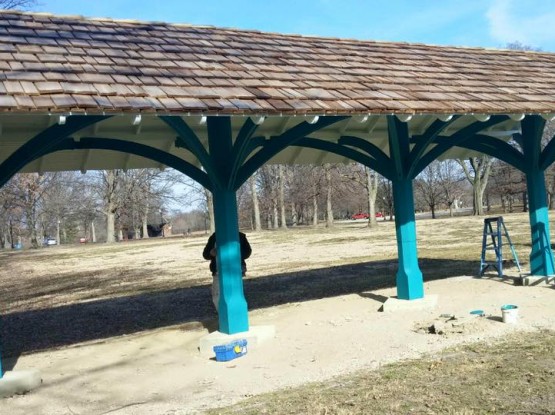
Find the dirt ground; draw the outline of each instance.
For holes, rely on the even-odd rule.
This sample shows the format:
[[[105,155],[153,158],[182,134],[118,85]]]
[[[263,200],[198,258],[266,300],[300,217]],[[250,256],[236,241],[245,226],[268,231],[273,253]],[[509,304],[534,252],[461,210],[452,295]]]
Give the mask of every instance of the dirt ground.
[[[215,328],[215,317],[208,291],[209,274],[199,252],[206,238],[179,238],[108,247],[59,247],[32,252],[0,254],[0,279],[5,288],[0,299],[4,321],[2,332],[7,369],[40,369],[44,385],[27,395],[0,400],[0,414],[193,414],[208,408],[232,404],[252,395],[353,372],[363,368],[377,368],[386,363],[435,353],[449,346],[482,340],[489,341],[517,331],[555,330],[555,291],[552,286],[520,287],[508,280],[470,277],[480,262],[476,240],[462,237],[458,249],[464,252],[467,243],[474,252],[450,262],[431,257],[422,259],[422,270],[433,279],[425,282],[425,295],[438,295],[438,305],[431,310],[379,312],[384,299],[396,294],[392,279],[395,269],[394,225],[384,222],[376,232],[354,223],[334,230],[321,229],[248,235],[255,252],[245,286],[251,325],[274,325],[277,336],[231,362],[218,362],[198,355],[199,339]],[[502,323],[500,307],[504,304],[519,305],[518,324]],[[457,324],[448,324],[444,334],[429,334],[429,326],[447,320],[440,315],[455,315]],[[430,240],[445,231],[446,222],[434,221],[424,228]],[[481,219],[460,222],[461,230],[476,225],[480,241]],[[483,309],[486,317],[471,317],[470,310]],[[424,242],[421,251],[429,249]]]

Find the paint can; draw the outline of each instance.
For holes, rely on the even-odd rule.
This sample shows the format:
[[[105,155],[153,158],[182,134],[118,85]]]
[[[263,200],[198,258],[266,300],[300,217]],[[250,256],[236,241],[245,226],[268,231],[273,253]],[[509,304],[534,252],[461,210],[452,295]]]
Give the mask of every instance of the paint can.
[[[502,319],[504,323],[508,323],[513,324],[517,323],[518,319],[518,307],[519,306],[508,304],[501,306],[502,315]]]

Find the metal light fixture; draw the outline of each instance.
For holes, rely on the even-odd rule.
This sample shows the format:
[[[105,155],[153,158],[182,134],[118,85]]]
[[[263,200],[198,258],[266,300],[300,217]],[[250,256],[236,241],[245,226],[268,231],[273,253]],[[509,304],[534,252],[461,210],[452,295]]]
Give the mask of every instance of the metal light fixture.
[[[318,122],[319,118],[319,116],[314,116],[310,117],[307,117],[306,122],[310,124],[316,124]]]
[[[438,119],[443,122],[447,122],[451,120],[453,120],[452,119],[454,115],[452,114],[440,114],[442,115],[438,115],[437,118]]]
[[[252,116],[250,117],[252,121],[255,125],[262,125],[264,122],[266,118],[266,116]]]
[[[413,117],[413,115],[411,114],[396,114],[396,116],[401,122],[405,122],[405,123],[410,121]]]
[[[487,122],[491,117],[491,115],[487,114],[473,114],[474,118],[479,121],[482,122]]]
[[[520,121],[524,119],[525,115],[526,114],[509,114],[509,117],[514,121]]]

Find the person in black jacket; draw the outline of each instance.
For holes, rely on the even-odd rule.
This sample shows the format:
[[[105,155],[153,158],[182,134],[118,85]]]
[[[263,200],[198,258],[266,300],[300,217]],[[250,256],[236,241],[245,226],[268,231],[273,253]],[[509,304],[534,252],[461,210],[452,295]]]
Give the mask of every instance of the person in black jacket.
[[[212,293],[212,300],[217,311],[219,311],[218,306],[220,294],[219,283],[216,258],[217,254],[217,246],[215,232],[209,238],[203,252],[203,256],[206,260],[210,260],[210,264],[209,268],[213,276]],[[242,276],[245,276],[247,269],[245,260],[250,257],[252,250],[250,245],[244,233],[239,232],[239,236],[241,259]]]

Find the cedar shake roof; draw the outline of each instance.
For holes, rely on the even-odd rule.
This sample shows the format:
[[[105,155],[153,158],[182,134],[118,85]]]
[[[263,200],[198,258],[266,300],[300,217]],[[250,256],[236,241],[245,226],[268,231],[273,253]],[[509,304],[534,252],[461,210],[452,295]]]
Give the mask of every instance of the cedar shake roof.
[[[555,112],[555,54],[548,53],[433,46],[416,44],[363,41],[300,36],[221,28],[60,16],[2,11],[0,15],[0,112],[127,112],[253,114],[282,114],[487,113],[540,113]]]

